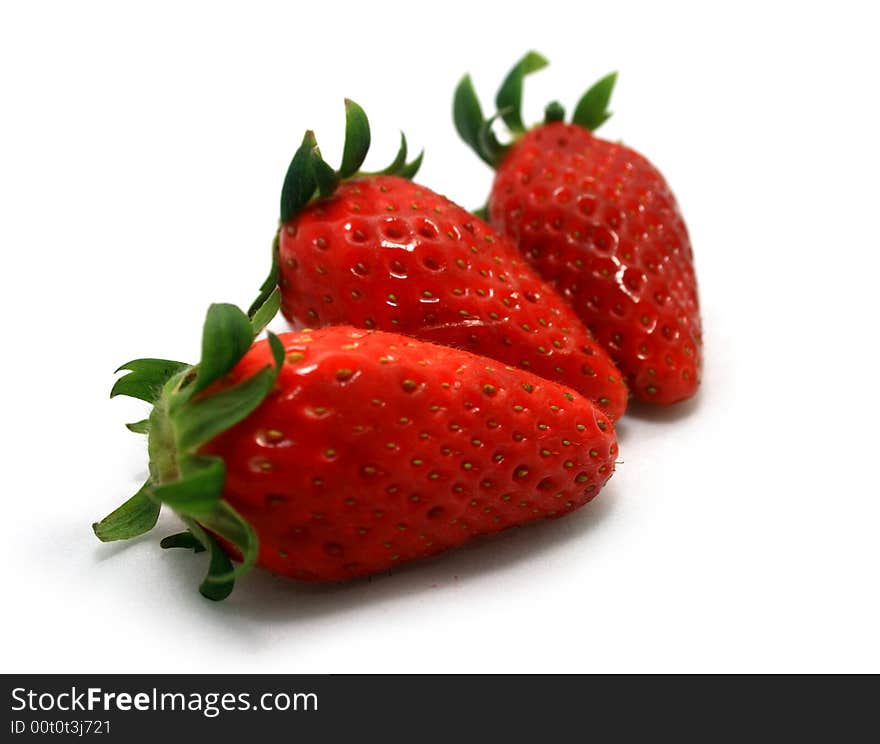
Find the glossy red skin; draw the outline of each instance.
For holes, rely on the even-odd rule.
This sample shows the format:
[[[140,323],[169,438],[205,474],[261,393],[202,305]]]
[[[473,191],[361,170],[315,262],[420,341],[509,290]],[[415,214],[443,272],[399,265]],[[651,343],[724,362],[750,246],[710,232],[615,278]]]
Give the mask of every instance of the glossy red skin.
[[[659,171],[640,154],[622,145],[602,140],[579,126],[557,123],[538,126],[521,137],[499,165],[488,204],[491,223],[517,243],[523,255],[566,299],[623,372],[634,398],[668,405],[689,398],[696,393],[701,377],[702,337],[696,281],[689,235],[673,195]]]
[[[573,387],[596,402],[615,420],[625,411],[628,393],[617,368],[570,308],[524,261],[513,244],[467,211],[427,189],[395,176],[362,178],[342,183],[333,196],[311,203],[281,228],[278,238],[282,313],[298,328],[344,324],[403,333],[427,341],[469,350]]]
[[[479,356],[393,334],[335,327],[280,336],[288,355],[274,390],[253,414],[205,446],[204,451],[224,458],[227,470],[224,498],[254,526],[260,541],[258,564],[276,573],[304,580],[337,580],[380,571],[457,546],[470,538],[541,518],[565,515],[591,500],[613,472],[618,447],[612,423],[592,402],[568,388]],[[266,341],[260,341],[250,350],[222,385],[232,385],[271,363]]]

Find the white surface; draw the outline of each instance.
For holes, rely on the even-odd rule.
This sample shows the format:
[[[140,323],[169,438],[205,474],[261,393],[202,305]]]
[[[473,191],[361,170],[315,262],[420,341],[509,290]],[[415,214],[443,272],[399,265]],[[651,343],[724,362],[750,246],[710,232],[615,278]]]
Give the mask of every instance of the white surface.
[[[477,3],[444,3],[445,10],[410,3],[294,4],[153,3],[138,12],[121,3],[6,3],[0,12],[2,279],[3,314],[4,610],[1,616],[3,671],[311,671],[880,671],[878,590],[877,367],[878,179],[877,46],[868,4],[740,3],[728,12],[711,5],[544,2],[505,5],[506,21]],[[203,566],[188,553],[163,554],[156,541],[171,525],[129,545],[99,545],[89,525],[131,493],[145,470],[144,441],[121,427],[144,411],[136,401],[106,399],[116,365],[138,355],[194,359],[205,307],[216,299],[246,303],[263,277],[283,173],[305,127],[315,128],[328,160],[340,157],[343,95],[358,100],[372,117],[375,144],[367,166],[382,166],[395,150],[398,127],[429,152],[418,180],[471,207],[482,201],[492,176],[457,139],[450,118],[451,91],[460,75],[470,69],[486,102],[513,61],[529,47],[544,51],[553,65],[526,84],[527,119],[535,120],[551,96],[572,106],[585,86],[612,68],[621,72],[604,134],[642,149],[666,173],[683,206],[696,251],[707,342],[704,388],[696,402],[662,414],[633,411],[619,426],[623,464],[596,503],[567,519],[513,533],[368,582],[325,588],[302,586],[255,571],[223,605],[204,601],[195,591]]]

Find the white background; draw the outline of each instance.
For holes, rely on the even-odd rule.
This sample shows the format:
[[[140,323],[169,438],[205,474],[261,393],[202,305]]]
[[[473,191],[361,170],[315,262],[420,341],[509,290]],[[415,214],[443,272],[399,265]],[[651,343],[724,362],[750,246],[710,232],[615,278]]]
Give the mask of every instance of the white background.
[[[0,231],[3,331],[3,566],[2,657],[4,671],[339,672],[880,671],[878,427],[878,203],[880,176],[876,27],[867,3],[575,3],[534,3],[260,3],[4,3],[0,12]],[[536,120],[550,97],[572,106],[587,85],[612,68],[621,72],[604,134],[642,150],[665,172],[681,202],[693,239],[704,312],[706,357],[705,385],[694,402],[663,412],[635,409],[619,425],[622,465],[598,501],[569,518],[506,534],[418,566],[346,586],[308,587],[255,571],[220,605],[203,600],[195,589],[205,566],[189,553],[160,551],[157,538],[176,528],[169,516],[152,535],[125,545],[100,545],[89,526],[133,492],[145,472],[145,443],[121,427],[145,410],[137,401],[107,399],[116,365],[139,355],[195,359],[204,310],[211,301],[248,302],[264,274],[284,171],[305,127],[315,128],[327,159],[340,157],[344,95],[358,100],[372,117],[375,146],[366,166],[381,166],[394,154],[398,127],[428,153],[418,180],[470,207],[482,203],[492,176],[456,138],[450,116],[452,87],[467,69],[487,102],[510,65],[528,48],[541,50],[553,64],[526,84],[526,119]]]

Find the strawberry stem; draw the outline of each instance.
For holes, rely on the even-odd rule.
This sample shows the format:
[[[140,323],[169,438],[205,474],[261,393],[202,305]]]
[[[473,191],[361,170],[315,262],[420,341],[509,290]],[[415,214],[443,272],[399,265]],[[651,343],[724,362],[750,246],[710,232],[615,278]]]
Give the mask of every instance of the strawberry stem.
[[[545,106],[545,113],[544,124],[549,123],[563,121],[565,116],[565,109],[558,101],[554,101]]]

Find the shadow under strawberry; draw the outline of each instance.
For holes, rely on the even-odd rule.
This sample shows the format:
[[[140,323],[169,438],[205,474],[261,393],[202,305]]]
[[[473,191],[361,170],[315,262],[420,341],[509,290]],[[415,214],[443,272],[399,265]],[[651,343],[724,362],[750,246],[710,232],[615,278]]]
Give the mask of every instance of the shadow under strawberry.
[[[293,623],[348,612],[365,606],[397,601],[415,594],[437,592],[477,579],[486,574],[502,573],[527,561],[539,561],[542,555],[583,540],[583,545],[589,545],[589,534],[600,527],[613,513],[617,497],[614,484],[609,484],[603,496],[565,519],[531,523],[496,534],[476,538],[456,551],[400,566],[388,571],[347,581],[318,583],[296,582],[268,572],[253,572],[227,601],[210,608],[210,616],[219,611],[224,618],[223,625],[234,637],[240,637],[251,621],[264,622]],[[177,556],[168,579],[180,584],[183,591],[199,581],[200,569],[188,556]],[[195,595],[190,595],[193,607],[205,607]]]

